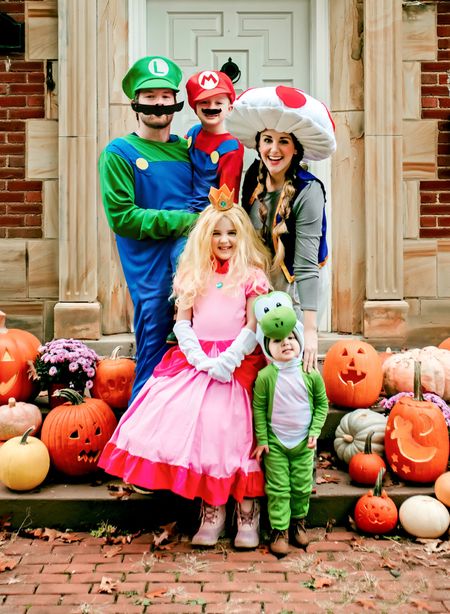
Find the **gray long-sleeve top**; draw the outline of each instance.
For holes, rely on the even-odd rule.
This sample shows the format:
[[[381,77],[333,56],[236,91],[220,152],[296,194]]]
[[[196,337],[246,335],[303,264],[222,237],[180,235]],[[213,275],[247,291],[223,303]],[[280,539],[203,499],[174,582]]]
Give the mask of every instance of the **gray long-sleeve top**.
[[[318,285],[319,274],[318,255],[320,239],[322,232],[322,222],[324,203],[324,198],[321,186],[317,181],[310,181],[298,195],[292,207],[291,215],[295,216],[295,224],[296,230],[294,260],[293,266],[295,279],[302,310],[308,310],[317,311],[318,303]],[[266,226],[271,229],[281,191],[266,192],[263,200],[268,211]],[[254,226],[258,231],[263,227],[259,214],[259,204],[256,200],[250,210],[250,217]],[[273,244],[269,246],[273,252]]]

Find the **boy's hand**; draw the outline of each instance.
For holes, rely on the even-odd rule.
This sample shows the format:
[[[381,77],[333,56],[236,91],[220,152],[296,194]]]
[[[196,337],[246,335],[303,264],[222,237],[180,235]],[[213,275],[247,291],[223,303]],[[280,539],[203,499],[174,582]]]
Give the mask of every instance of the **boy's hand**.
[[[260,462],[263,454],[264,453],[268,454],[269,452],[269,446],[267,445],[260,445],[255,448],[251,455],[252,459],[254,456],[258,462]]]
[[[307,446],[310,449],[315,449],[317,445],[317,437],[315,436],[309,436]]]

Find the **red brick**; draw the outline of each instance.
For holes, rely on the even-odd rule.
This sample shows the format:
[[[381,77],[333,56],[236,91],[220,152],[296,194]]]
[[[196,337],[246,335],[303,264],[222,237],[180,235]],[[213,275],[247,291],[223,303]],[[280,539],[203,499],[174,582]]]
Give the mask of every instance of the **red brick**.
[[[427,85],[422,85],[421,90],[422,96],[439,96],[444,97],[449,95],[448,87],[444,85],[433,85],[435,86]]]
[[[81,602],[94,605],[103,604],[112,604],[115,602],[116,598],[115,594],[108,594],[95,592],[95,593],[83,595]],[[62,606],[73,605],[81,605],[80,602],[81,600],[79,595],[64,595],[62,599]],[[93,610],[93,614],[96,612],[102,612],[105,610],[101,608]],[[75,610],[71,609],[70,612],[76,612]],[[109,607],[107,612],[110,612]],[[78,612],[82,612],[79,609]]]
[[[420,189],[426,191],[438,191],[443,190],[450,191],[450,181],[443,181],[439,182],[439,181],[434,180],[432,181],[420,181]]]
[[[8,144],[9,143],[24,143],[25,141],[25,133],[23,132],[12,132],[6,134]]]
[[[307,553],[324,552],[332,552],[347,551],[351,550],[350,545],[342,542],[324,541],[317,542],[311,542],[307,547]]]
[[[25,73],[9,72],[0,72],[0,83],[26,83],[27,76]],[[3,62],[0,62],[0,66],[4,66]]]
[[[421,75],[421,80],[422,84],[436,84],[438,81],[438,75],[435,73],[426,73]]]
[[[40,190],[42,186],[42,181],[26,180],[16,180],[8,182],[8,191],[21,191],[36,190]]]
[[[450,25],[438,25],[437,28],[437,36],[440,37],[449,37],[450,35]]]
[[[33,83],[25,83],[21,84],[14,84],[10,85],[9,90],[9,94],[29,94],[27,95],[33,94],[44,95],[45,91],[44,85],[40,83],[35,84]]]
[[[21,121],[0,121],[0,131],[12,132],[13,131],[22,131],[22,133],[25,129],[25,122]]]
[[[43,62],[37,61],[33,61],[17,60],[12,63],[12,70],[18,71],[29,72],[37,72],[43,70]]]
[[[25,107],[27,98],[24,96],[13,96],[0,96],[0,107],[7,107],[12,108],[21,107]]]
[[[25,160],[24,156],[10,155],[8,157],[8,165],[13,168],[23,168],[25,165]]]
[[[450,228],[434,228],[432,229],[421,229],[419,234],[420,238],[450,238]]]
[[[438,217],[438,226],[441,227],[450,227],[450,217]]]
[[[35,238],[42,238],[42,228],[10,228],[5,231],[5,236],[8,238],[23,238],[21,239],[28,238],[28,239]]]
[[[27,106],[37,107],[38,106],[43,106],[44,104],[44,96],[42,95],[34,95],[30,96],[27,96],[26,102]]]
[[[446,71],[450,69],[450,62],[422,62],[421,67],[422,65],[422,71],[425,72],[442,72]]]
[[[421,101],[422,108],[437,108],[438,106],[438,101],[436,98],[428,97],[423,97],[422,96]]]
[[[13,202],[15,203],[24,202],[24,198],[25,196],[24,192],[2,192],[1,195],[1,199],[4,203],[8,202],[12,203]]]
[[[438,49],[437,58],[438,61],[445,61],[450,59],[450,51],[446,49]]]
[[[72,593],[81,594],[88,592],[86,584],[79,584],[75,582],[71,582],[66,584],[41,584],[37,587],[36,592],[38,594],[56,594],[61,595],[68,594]]]
[[[40,191],[29,191],[26,193],[25,200],[27,202],[42,202],[42,192]]]
[[[45,77],[43,72],[34,72],[36,73],[32,73],[28,74],[28,82],[31,83],[42,83],[45,81]]]
[[[30,599],[30,595],[12,595],[7,597],[6,602],[6,606],[19,605],[45,605],[49,606],[58,604],[60,597],[57,595],[53,596],[47,595],[33,595]]]
[[[424,119],[445,119],[449,118],[449,111],[445,109],[425,109],[422,111],[422,115]],[[13,111],[10,112],[13,113]]]
[[[19,582],[21,583],[17,583],[5,585],[1,585],[0,593],[3,595],[29,595],[34,594],[37,583],[28,584],[24,582]]]
[[[9,112],[9,117],[14,120],[23,119],[44,118],[44,110],[40,108],[24,108],[22,109],[11,109]]]

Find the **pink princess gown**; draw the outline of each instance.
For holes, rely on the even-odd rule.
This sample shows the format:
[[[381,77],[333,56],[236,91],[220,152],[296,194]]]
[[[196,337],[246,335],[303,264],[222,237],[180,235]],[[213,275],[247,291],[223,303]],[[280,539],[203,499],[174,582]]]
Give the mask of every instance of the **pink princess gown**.
[[[207,372],[198,371],[187,362],[183,353],[176,346],[167,352],[154,372],[123,416],[100,458],[99,466],[109,473],[121,477],[124,481],[150,489],[166,489],[189,499],[199,497],[211,505],[225,504],[231,494],[239,502],[245,497],[264,496],[264,479],[259,464],[249,457],[254,446],[252,418],[251,392],[258,370],[267,364],[259,347],[235,371],[230,383],[222,383],[212,379]],[[235,295],[222,288],[224,275],[216,273],[206,294],[199,299],[194,307],[192,325],[205,353],[212,357],[217,356],[229,346],[245,324],[247,298],[266,293],[270,286],[263,272],[255,269],[250,272],[247,280]]]

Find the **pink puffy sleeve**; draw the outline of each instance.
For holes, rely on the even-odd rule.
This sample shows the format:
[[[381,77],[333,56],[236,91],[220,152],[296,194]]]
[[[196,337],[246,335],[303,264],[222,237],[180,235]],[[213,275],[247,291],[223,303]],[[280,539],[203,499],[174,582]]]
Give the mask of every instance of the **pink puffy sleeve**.
[[[254,297],[260,295],[268,293],[270,289],[270,283],[267,277],[263,271],[255,268],[256,269],[251,269],[249,276],[245,284],[245,292],[246,298]]]

